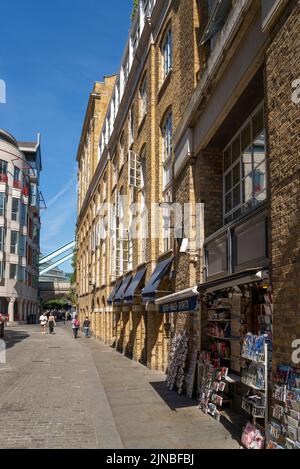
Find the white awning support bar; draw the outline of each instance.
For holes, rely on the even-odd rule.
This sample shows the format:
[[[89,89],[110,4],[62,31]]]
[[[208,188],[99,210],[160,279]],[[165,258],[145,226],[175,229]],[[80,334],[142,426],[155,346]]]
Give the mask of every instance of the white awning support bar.
[[[158,305],[170,303],[177,301],[184,300],[184,299],[199,295],[197,284],[196,286],[174,293],[170,295],[165,296],[156,300],[155,303]]]

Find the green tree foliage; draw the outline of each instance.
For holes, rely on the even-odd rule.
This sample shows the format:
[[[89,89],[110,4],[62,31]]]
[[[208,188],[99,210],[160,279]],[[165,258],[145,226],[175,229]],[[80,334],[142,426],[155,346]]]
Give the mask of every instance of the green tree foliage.
[[[47,300],[43,302],[43,309],[46,310],[54,310],[67,309],[70,305],[70,301],[69,301],[66,299],[62,299],[56,298],[58,299]]]
[[[132,13],[131,18],[131,20],[133,20],[138,7],[139,0],[134,0]]]

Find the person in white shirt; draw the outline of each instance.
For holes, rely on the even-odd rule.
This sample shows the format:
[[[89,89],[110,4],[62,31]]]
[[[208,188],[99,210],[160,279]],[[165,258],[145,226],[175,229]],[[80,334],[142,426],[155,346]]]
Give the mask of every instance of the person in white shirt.
[[[39,319],[41,325],[42,333],[42,334],[46,334],[46,327],[48,320],[47,315],[44,313],[43,312]]]

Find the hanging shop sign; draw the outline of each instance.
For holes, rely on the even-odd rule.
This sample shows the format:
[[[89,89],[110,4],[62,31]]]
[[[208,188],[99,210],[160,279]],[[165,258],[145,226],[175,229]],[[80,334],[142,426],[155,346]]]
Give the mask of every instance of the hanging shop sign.
[[[198,306],[198,299],[197,295],[192,297],[170,303],[160,305],[160,312],[163,313],[173,313],[188,312],[197,310]]]

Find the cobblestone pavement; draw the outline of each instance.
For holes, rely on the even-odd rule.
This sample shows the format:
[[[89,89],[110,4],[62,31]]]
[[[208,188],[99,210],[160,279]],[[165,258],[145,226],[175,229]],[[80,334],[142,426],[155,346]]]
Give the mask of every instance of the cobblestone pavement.
[[[130,360],[103,344],[93,339],[73,339],[69,326],[58,325],[55,336],[42,335],[38,326],[20,326],[8,328],[6,332],[7,350],[7,365],[0,365],[0,448],[156,448],[239,448],[238,441],[232,436],[230,429],[208,417],[198,410],[194,402],[165,388],[163,374],[149,370],[141,365]]]

